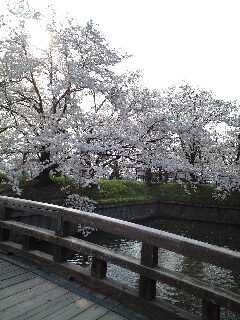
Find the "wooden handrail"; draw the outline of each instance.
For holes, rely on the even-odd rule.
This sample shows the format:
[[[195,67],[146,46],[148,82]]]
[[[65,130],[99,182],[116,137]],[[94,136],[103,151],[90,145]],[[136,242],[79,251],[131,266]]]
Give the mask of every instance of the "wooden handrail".
[[[114,251],[100,246],[71,236],[60,238],[55,236],[53,231],[37,227],[14,221],[2,221],[0,224],[1,227],[15,232],[33,237],[37,239],[60,245],[60,246],[89,255],[107,262],[110,262],[137,273],[144,275],[150,279],[158,280],[193,294],[202,298],[208,297],[208,300],[212,302],[217,302],[224,307],[225,307],[234,311],[238,311],[240,307],[240,296],[222,289],[216,286],[207,284],[203,281],[198,280],[188,276],[163,268],[155,267],[157,268],[150,268],[140,264],[139,259],[134,258],[125,254],[121,254]]]
[[[35,259],[37,254],[34,250],[34,240],[42,240],[54,245],[53,261],[49,258],[54,265],[58,264],[59,268],[73,272],[85,279],[90,279],[95,284],[99,284],[103,287],[111,289],[129,300],[133,295],[120,286],[119,288],[106,279],[107,263],[110,262],[137,273],[140,275],[139,290],[139,296],[136,308],[151,316],[150,312],[154,312],[154,319],[158,319],[159,307],[165,315],[165,319],[196,319],[199,318],[181,309],[164,304],[157,305],[155,300],[156,292],[156,281],[160,281],[195,295],[203,299],[203,312],[202,319],[220,319],[220,306],[240,313],[240,295],[230,292],[219,287],[167,269],[156,265],[156,259],[158,248],[163,248],[206,262],[237,272],[240,270],[240,253],[230,250],[166,232],[124,221],[74,209],[27,200],[0,196],[1,217],[0,222],[0,234],[2,242],[0,246],[28,258]],[[84,224],[114,234],[143,242],[141,260],[131,257],[83,240],[70,236],[69,231],[69,222],[77,224]],[[53,231],[11,220],[11,213],[13,209],[47,216],[57,220],[56,230]],[[93,259],[91,273],[86,275],[82,268],[74,269],[65,263],[66,259],[64,248],[90,255]],[[10,241],[9,232],[23,235],[22,246],[15,245]],[[29,244],[33,241],[33,245]]]
[[[152,245],[159,248],[163,248],[193,258],[231,270],[235,272],[239,272],[240,260],[240,253],[235,251],[213,245],[196,240],[191,239],[164,231],[113,218],[107,217],[94,213],[90,213],[75,209],[49,204],[29,200],[19,199],[8,197],[0,196],[0,204],[10,208],[32,213],[36,213],[54,218],[61,214],[64,220],[77,224],[84,224],[100,230],[124,237],[129,238]]]

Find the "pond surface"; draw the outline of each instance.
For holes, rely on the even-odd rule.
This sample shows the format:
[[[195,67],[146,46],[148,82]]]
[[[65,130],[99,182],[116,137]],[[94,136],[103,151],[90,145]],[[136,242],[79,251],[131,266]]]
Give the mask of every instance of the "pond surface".
[[[234,250],[240,252],[240,230],[239,226],[226,226],[219,224],[183,221],[179,220],[152,220],[145,224],[145,225],[194,239]],[[186,257],[164,249],[159,249],[158,264],[164,267],[202,280],[220,285],[221,287],[240,294],[240,272],[236,274],[228,270],[224,269]],[[123,238],[99,231],[94,231],[84,239],[115,250],[122,253],[135,257],[140,257],[141,244],[137,241]],[[201,314],[201,300],[191,295],[159,282],[157,284],[157,296],[166,301],[190,311],[196,314]],[[138,287],[138,274],[134,273],[109,263],[107,276],[111,278],[119,281],[132,287]],[[71,261],[84,267],[90,268],[91,258],[78,254],[74,254]],[[228,320],[240,320],[240,314],[234,314],[227,310],[222,309],[221,319]],[[78,237],[83,237],[80,233]]]

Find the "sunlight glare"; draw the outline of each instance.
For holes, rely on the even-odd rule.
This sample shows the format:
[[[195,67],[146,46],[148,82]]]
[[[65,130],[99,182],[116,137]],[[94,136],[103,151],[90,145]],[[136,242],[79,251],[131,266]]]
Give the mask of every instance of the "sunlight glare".
[[[50,44],[50,35],[48,31],[41,25],[36,21],[32,21],[28,23],[28,30],[30,37],[29,39],[31,46],[35,47],[36,49],[47,50]]]

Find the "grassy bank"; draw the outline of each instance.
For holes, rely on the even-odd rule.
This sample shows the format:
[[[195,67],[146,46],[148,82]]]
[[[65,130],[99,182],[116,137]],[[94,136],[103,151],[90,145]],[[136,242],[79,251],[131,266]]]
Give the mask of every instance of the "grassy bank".
[[[199,204],[240,207],[240,192],[234,192],[225,199],[223,200],[213,198],[212,195],[214,189],[212,185],[206,184],[199,185],[197,192],[192,191],[190,194],[186,193],[180,185],[176,183],[161,183],[154,184],[150,187],[146,186],[145,182],[126,180],[101,180],[100,183],[99,201],[102,203],[112,203],[134,201],[154,200],[171,201],[183,202]]]
[[[217,200],[212,197],[213,187],[207,184],[199,185],[197,192],[192,191],[190,194],[186,193],[182,187],[175,183],[157,183],[149,187],[143,181],[125,180],[113,180],[101,179],[99,182],[100,189],[94,191],[87,188],[78,188],[74,187],[73,181],[66,181],[60,178],[54,180],[52,186],[39,188],[34,181],[26,183],[25,181],[22,186],[23,190],[21,197],[38,201],[42,201],[61,205],[64,204],[65,198],[70,193],[75,193],[92,198],[102,204],[109,203],[114,203],[136,201],[158,200],[167,201],[174,201],[208,205],[240,207],[240,192],[234,192],[225,199],[223,200],[217,199]],[[0,184],[0,195],[16,196],[8,185]],[[70,191],[65,187],[70,184]]]

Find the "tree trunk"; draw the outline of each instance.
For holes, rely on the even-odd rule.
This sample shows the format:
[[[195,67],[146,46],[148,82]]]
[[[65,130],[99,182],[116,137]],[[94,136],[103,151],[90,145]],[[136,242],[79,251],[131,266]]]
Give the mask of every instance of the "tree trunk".
[[[110,180],[115,178],[116,179],[121,179],[119,167],[118,161],[116,160],[115,160],[112,165],[112,169],[113,169],[112,173],[111,173],[109,178]]]
[[[236,163],[237,165],[240,159],[240,134],[238,134],[238,139],[237,154],[236,159]]]
[[[150,186],[152,185],[152,175],[151,168],[147,168],[149,169],[146,169],[145,174],[145,180],[147,185]]]
[[[51,185],[52,183],[52,181],[50,177],[50,173],[51,169],[49,168],[47,168],[40,172],[40,173],[36,179],[38,182],[38,183],[41,187],[45,187]]]
[[[51,178],[50,177],[50,173],[53,169],[53,166],[50,166],[42,170],[39,174],[35,179],[36,180],[37,180],[40,186],[43,187],[49,186],[52,182]],[[40,163],[44,165],[48,164],[50,161],[50,151],[46,151],[45,148],[44,148],[40,155]]]

